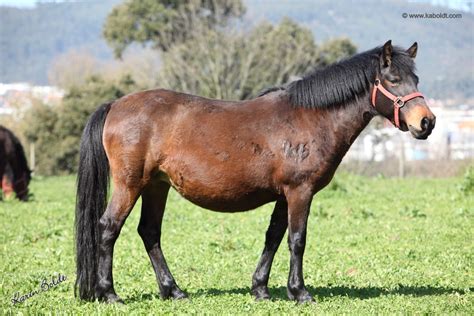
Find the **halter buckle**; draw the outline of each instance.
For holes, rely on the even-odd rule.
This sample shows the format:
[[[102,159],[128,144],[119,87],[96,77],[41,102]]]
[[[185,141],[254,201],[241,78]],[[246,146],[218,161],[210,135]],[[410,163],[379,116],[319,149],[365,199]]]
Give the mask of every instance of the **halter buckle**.
[[[374,86],[378,86],[380,84],[380,80],[379,79],[375,79]]]
[[[398,108],[402,108],[405,104],[405,103],[402,99],[401,97],[396,97],[396,99],[394,101],[394,106],[395,104]]]

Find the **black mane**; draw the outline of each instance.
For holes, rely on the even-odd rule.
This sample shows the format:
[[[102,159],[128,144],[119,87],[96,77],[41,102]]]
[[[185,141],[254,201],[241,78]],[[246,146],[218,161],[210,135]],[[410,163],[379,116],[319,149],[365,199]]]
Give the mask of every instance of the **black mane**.
[[[353,56],[328,66],[317,68],[299,80],[291,82],[288,86],[268,89],[259,95],[282,89],[286,90],[292,105],[308,108],[324,108],[344,104],[364,95],[369,92],[370,84],[374,82],[376,75],[379,70],[379,60],[382,50],[381,46],[373,49]],[[414,70],[414,62],[408,55],[405,50],[399,47],[393,47],[392,62],[392,67],[399,70],[402,73],[412,73]]]

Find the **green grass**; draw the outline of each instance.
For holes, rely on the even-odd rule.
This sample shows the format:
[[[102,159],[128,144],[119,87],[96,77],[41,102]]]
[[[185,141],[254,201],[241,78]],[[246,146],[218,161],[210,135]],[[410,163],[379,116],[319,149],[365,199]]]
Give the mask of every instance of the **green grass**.
[[[220,214],[201,209],[186,201],[173,191],[170,195],[164,221],[162,244],[169,266],[181,288],[189,294],[190,299],[183,301],[163,301],[158,298],[154,273],[136,229],[140,213],[138,204],[125,224],[115,249],[114,266],[115,289],[127,304],[123,306],[81,302],[73,297],[75,273],[73,247],[74,177],[39,178],[32,182],[33,201],[22,203],[15,201],[0,202],[0,310],[5,314],[79,313],[90,314],[173,314],[177,313],[234,314],[312,314],[316,313],[347,314],[401,313],[474,314],[473,236],[474,204],[473,194],[460,189],[463,179],[387,179],[340,175],[331,185],[315,197],[309,221],[307,246],[304,261],[305,280],[309,290],[316,297],[317,305],[297,305],[285,297],[289,258],[286,241],[282,245],[275,259],[269,285],[273,301],[255,302],[249,291],[251,277],[263,246],[264,238],[273,204],[251,212],[235,214]],[[11,299],[16,291],[22,294],[38,289],[43,278],[51,278],[59,273],[66,275],[67,280],[48,291],[39,293],[20,304],[12,305]]]

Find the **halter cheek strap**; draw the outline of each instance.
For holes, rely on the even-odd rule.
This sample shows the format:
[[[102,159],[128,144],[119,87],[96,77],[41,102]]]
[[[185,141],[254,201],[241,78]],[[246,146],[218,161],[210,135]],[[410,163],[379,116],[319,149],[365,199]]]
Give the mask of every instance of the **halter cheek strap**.
[[[376,106],[376,101],[377,91],[379,91],[393,102],[394,110],[394,125],[398,128],[400,128],[399,114],[400,110],[405,104],[407,102],[415,98],[419,97],[424,98],[423,94],[416,92],[406,95],[402,97],[396,96],[384,88],[380,81],[380,79],[376,78],[372,92],[371,102],[375,109]]]

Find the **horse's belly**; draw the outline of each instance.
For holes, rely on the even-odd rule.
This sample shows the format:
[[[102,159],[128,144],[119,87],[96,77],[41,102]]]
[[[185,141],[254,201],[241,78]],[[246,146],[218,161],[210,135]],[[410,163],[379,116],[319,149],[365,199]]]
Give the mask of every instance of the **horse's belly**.
[[[259,191],[249,193],[244,196],[240,196],[230,197],[224,196],[202,195],[190,193],[184,193],[180,192],[186,199],[203,208],[220,212],[241,212],[251,210],[270,202],[275,201],[277,196],[271,192]]]
[[[188,200],[199,206],[210,210],[222,212],[240,212],[253,209],[272,201],[276,200],[278,195],[268,188],[264,189],[255,187],[253,183],[246,183],[246,181],[224,178],[226,177],[206,178],[198,178],[188,177],[182,174],[176,174],[170,175],[162,173],[161,178],[171,184],[175,190]]]

